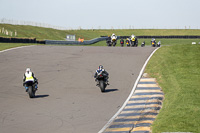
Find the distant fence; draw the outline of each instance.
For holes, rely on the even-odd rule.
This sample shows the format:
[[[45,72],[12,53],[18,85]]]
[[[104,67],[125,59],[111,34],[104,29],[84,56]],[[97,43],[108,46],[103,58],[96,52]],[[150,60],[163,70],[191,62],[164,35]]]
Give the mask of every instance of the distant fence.
[[[0,23],[2,24],[6,24],[19,25],[28,25],[40,27],[49,28],[60,30],[69,30],[67,28],[58,26],[54,26],[49,24],[44,23],[40,23],[31,21],[26,21],[14,20],[8,19],[2,18],[4,19],[0,19]]]

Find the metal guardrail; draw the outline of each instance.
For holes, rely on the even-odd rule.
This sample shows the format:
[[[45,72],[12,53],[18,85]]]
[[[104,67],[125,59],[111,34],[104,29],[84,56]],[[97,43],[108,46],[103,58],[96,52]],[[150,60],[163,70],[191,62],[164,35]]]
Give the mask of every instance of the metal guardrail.
[[[11,43],[31,43],[48,44],[55,44],[68,45],[72,44],[73,45],[87,45],[96,43],[100,41],[104,41],[108,39],[108,36],[101,36],[100,38],[96,38],[91,40],[86,40],[82,42],[78,41],[70,41],[54,40],[49,40],[41,41],[37,41],[36,38],[18,38],[8,37],[10,38],[6,37],[0,37],[0,42]],[[184,35],[186,36],[137,36],[138,39],[142,38],[145,39],[157,38],[174,39],[200,39],[200,36],[190,36]],[[131,37],[129,36],[117,36],[117,39],[122,39],[120,38],[125,39]]]
[[[135,36],[138,38],[145,38],[143,39],[147,38],[145,39],[157,38],[155,39],[159,38],[172,39],[200,39],[200,36],[194,35],[173,35],[169,36]],[[120,38],[125,39],[131,37],[129,36],[117,36],[118,39],[122,39]],[[100,37],[104,37],[106,36],[102,36]]]
[[[82,42],[78,41],[65,41],[59,40],[61,41],[57,40],[45,40],[45,44],[57,44],[68,45],[72,44],[81,45],[85,45],[97,43],[97,42],[106,40],[108,37],[99,37],[101,38],[96,38],[91,40],[87,40]]]

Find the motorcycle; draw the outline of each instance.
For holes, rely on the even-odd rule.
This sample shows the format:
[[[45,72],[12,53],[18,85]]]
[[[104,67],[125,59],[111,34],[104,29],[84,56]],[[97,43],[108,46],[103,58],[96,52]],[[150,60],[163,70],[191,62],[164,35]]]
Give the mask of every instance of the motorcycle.
[[[115,47],[117,43],[117,36],[111,36],[113,37],[108,37],[106,41],[107,45],[107,46],[111,46]]]
[[[128,38],[126,41],[126,46],[129,47],[130,47],[130,40]]]
[[[108,75],[107,75],[103,73],[102,73],[98,75],[97,78],[97,86],[100,87],[101,91],[101,92],[105,92],[105,88],[107,87],[108,84],[109,86],[108,81]]]
[[[37,82],[29,81],[28,81],[24,83],[25,89],[27,90],[27,94],[28,93],[30,98],[34,98],[35,97],[35,93],[37,90]]]
[[[116,46],[117,42],[117,37],[113,36],[111,40],[111,42],[114,48]]]
[[[112,46],[111,40],[110,36],[106,41],[107,45],[108,46]]]
[[[146,41],[142,42],[141,47],[144,47],[145,46],[145,42]]]
[[[157,46],[156,45],[156,41],[151,41],[152,48],[153,47]]]
[[[125,46],[124,45],[124,40],[122,38],[120,41],[121,47]]]
[[[131,40],[131,46],[133,47],[137,47],[138,45],[138,43],[137,38],[136,40],[132,41],[134,40]]]
[[[155,38],[152,38],[151,43],[152,47],[156,47],[156,42]]]
[[[157,47],[160,47],[161,43],[160,40],[157,44]]]

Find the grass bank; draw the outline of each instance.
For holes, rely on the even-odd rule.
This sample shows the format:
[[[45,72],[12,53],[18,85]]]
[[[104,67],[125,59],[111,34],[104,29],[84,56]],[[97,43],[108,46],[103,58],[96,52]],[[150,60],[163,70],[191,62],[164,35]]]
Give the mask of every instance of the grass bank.
[[[173,46],[164,46],[159,49],[153,56],[147,66],[145,72],[147,72],[151,77],[155,77],[158,81],[159,84],[163,90],[165,95],[165,98],[163,106],[157,118],[153,125],[153,133],[170,132],[189,132],[200,133],[200,45],[175,45]]]
[[[22,46],[35,45],[37,44],[33,44],[27,43],[29,44],[23,43],[0,43],[0,51],[7,49],[18,47]]]
[[[16,30],[17,34],[17,37],[28,37],[35,38],[38,40],[65,40],[67,34],[74,35],[76,35],[76,39],[81,38],[85,38],[83,39],[88,40],[96,38],[102,36],[108,36],[114,33],[119,36],[125,36],[129,35],[134,34],[137,36],[144,35],[200,35],[200,30],[188,29],[121,29],[111,30],[113,29],[105,30],[80,30],[58,30],[49,28],[45,28],[32,26],[14,25],[6,24],[0,24],[0,28],[2,31],[2,27],[5,30],[13,32],[13,37]],[[0,36],[9,37],[11,36],[6,35],[1,32],[0,31]]]

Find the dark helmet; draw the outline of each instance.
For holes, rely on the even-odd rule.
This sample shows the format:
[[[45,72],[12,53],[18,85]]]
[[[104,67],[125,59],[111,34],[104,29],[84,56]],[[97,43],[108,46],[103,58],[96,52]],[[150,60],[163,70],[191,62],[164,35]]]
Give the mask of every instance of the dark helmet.
[[[99,65],[99,68],[100,70],[104,68],[103,67],[102,65]]]

